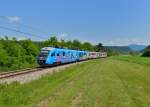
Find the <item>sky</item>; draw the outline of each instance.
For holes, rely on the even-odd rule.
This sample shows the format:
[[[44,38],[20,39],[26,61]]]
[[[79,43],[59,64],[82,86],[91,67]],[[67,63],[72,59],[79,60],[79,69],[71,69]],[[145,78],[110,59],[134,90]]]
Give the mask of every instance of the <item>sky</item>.
[[[51,36],[56,36],[63,39],[68,40],[78,39],[83,42],[90,42],[96,44],[100,42],[106,45],[118,45],[141,44],[150,44],[150,0],[0,0],[0,34],[2,38],[5,34],[10,37],[14,36],[20,39],[29,38],[33,40],[43,40],[47,39]],[[20,33],[9,30],[11,29],[23,32],[25,33]]]

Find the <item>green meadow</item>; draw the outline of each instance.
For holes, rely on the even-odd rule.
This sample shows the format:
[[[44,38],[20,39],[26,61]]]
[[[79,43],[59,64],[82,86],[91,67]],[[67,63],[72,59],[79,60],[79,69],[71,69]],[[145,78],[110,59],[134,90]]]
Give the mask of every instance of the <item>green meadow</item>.
[[[35,80],[29,83],[24,84],[20,84],[15,82],[9,85],[5,84],[0,84],[0,107],[150,107],[150,66],[148,66],[150,63],[150,59],[146,58],[135,57],[127,56],[117,56],[115,57],[111,57],[109,58],[92,60],[81,64],[75,65],[66,69],[61,72],[54,73],[51,75],[47,75],[37,80]]]
[[[137,56],[125,55],[122,55],[118,56],[112,56],[113,59],[118,59],[119,60],[131,62],[144,65],[150,65],[150,57],[145,57]]]

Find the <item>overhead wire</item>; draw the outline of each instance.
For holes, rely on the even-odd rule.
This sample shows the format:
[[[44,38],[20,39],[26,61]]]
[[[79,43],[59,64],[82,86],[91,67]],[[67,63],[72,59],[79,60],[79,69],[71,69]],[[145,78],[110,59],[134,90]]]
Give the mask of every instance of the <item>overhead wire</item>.
[[[28,28],[29,29],[40,33],[43,34],[43,33],[47,35],[51,35],[47,33],[48,32],[43,31],[31,26],[27,25],[23,23],[19,22],[20,23],[13,23],[16,25],[23,26],[21,27]],[[0,26],[1,29],[3,29],[16,32],[23,34],[32,36],[40,38],[38,37],[42,38],[41,37],[31,33],[25,32],[19,30],[6,27],[2,26]],[[5,19],[7,20],[9,19],[5,16],[0,16],[1,19]],[[42,37],[43,39],[43,36]],[[46,39],[47,39],[47,38],[46,37]]]
[[[36,31],[40,33],[46,33],[44,34],[49,35],[49,33],[40,29],[34,27],[23,23],[21,22],[17,22],[19,23],[12,23],[16,25],[17,25],[30,29],[34,31]],[[7,19],[8,20],[7,16],[0,16],[1,19]]]
[[[9,27],[0,26],[0,29],[2,29],[15,32],[19,33],[30,36],[34,37],[38,37],[39,39],[43,39],[43,37],[30,33],[21,31],[16,29],[8,28]],[[46,39],[46,38],[45,37],[45,39]]]

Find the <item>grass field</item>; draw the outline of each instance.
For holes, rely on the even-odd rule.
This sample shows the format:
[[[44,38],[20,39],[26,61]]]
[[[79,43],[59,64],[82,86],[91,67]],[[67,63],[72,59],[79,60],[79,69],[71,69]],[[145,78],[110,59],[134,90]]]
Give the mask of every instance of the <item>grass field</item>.
[[[110,58],[95,60],[77,65],[68,68],[62,72],[58,72],[53,74],[54,75],[49,75],[45,76],[38,80],[33,81],[29,83],[21,85],[17,83],[14,83],[10,85],[0,85],[0,107],[150,107],[150,66],[145,65],[141,64],[137,64],[138,61],[134,63],[133,61],[125,61],[121,60],[117,57],[112,57],[114,58]]]
[[[125,55],[121,55],[119,56],[115,56],[111,57],[114,59],[118,59],[119,60],[131,62],[144,65],[150,65],[150,57],[146,57],[136,56]]]

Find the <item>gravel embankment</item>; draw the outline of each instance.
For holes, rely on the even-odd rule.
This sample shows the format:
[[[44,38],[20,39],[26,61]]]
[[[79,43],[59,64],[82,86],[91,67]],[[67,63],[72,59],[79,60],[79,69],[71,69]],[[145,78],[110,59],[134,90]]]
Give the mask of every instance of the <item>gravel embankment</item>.
[[[36,72],[32,72],[25,74],[17,75],[13,77],[5,78],[0,80],[0,83],[8,83],[8,84],[17,81],[15,82],[20,82],[21,84],[29,82],[33,80],[39,79],[41,76],[48,74],[52,74],[54,72],[58,72],[67,68],[68,67],[78,64],[82,63],[84,62],[80,62],[76,63],[73,63],[59,66],[53,67],[48,68],[44,69],[41,70]]]

